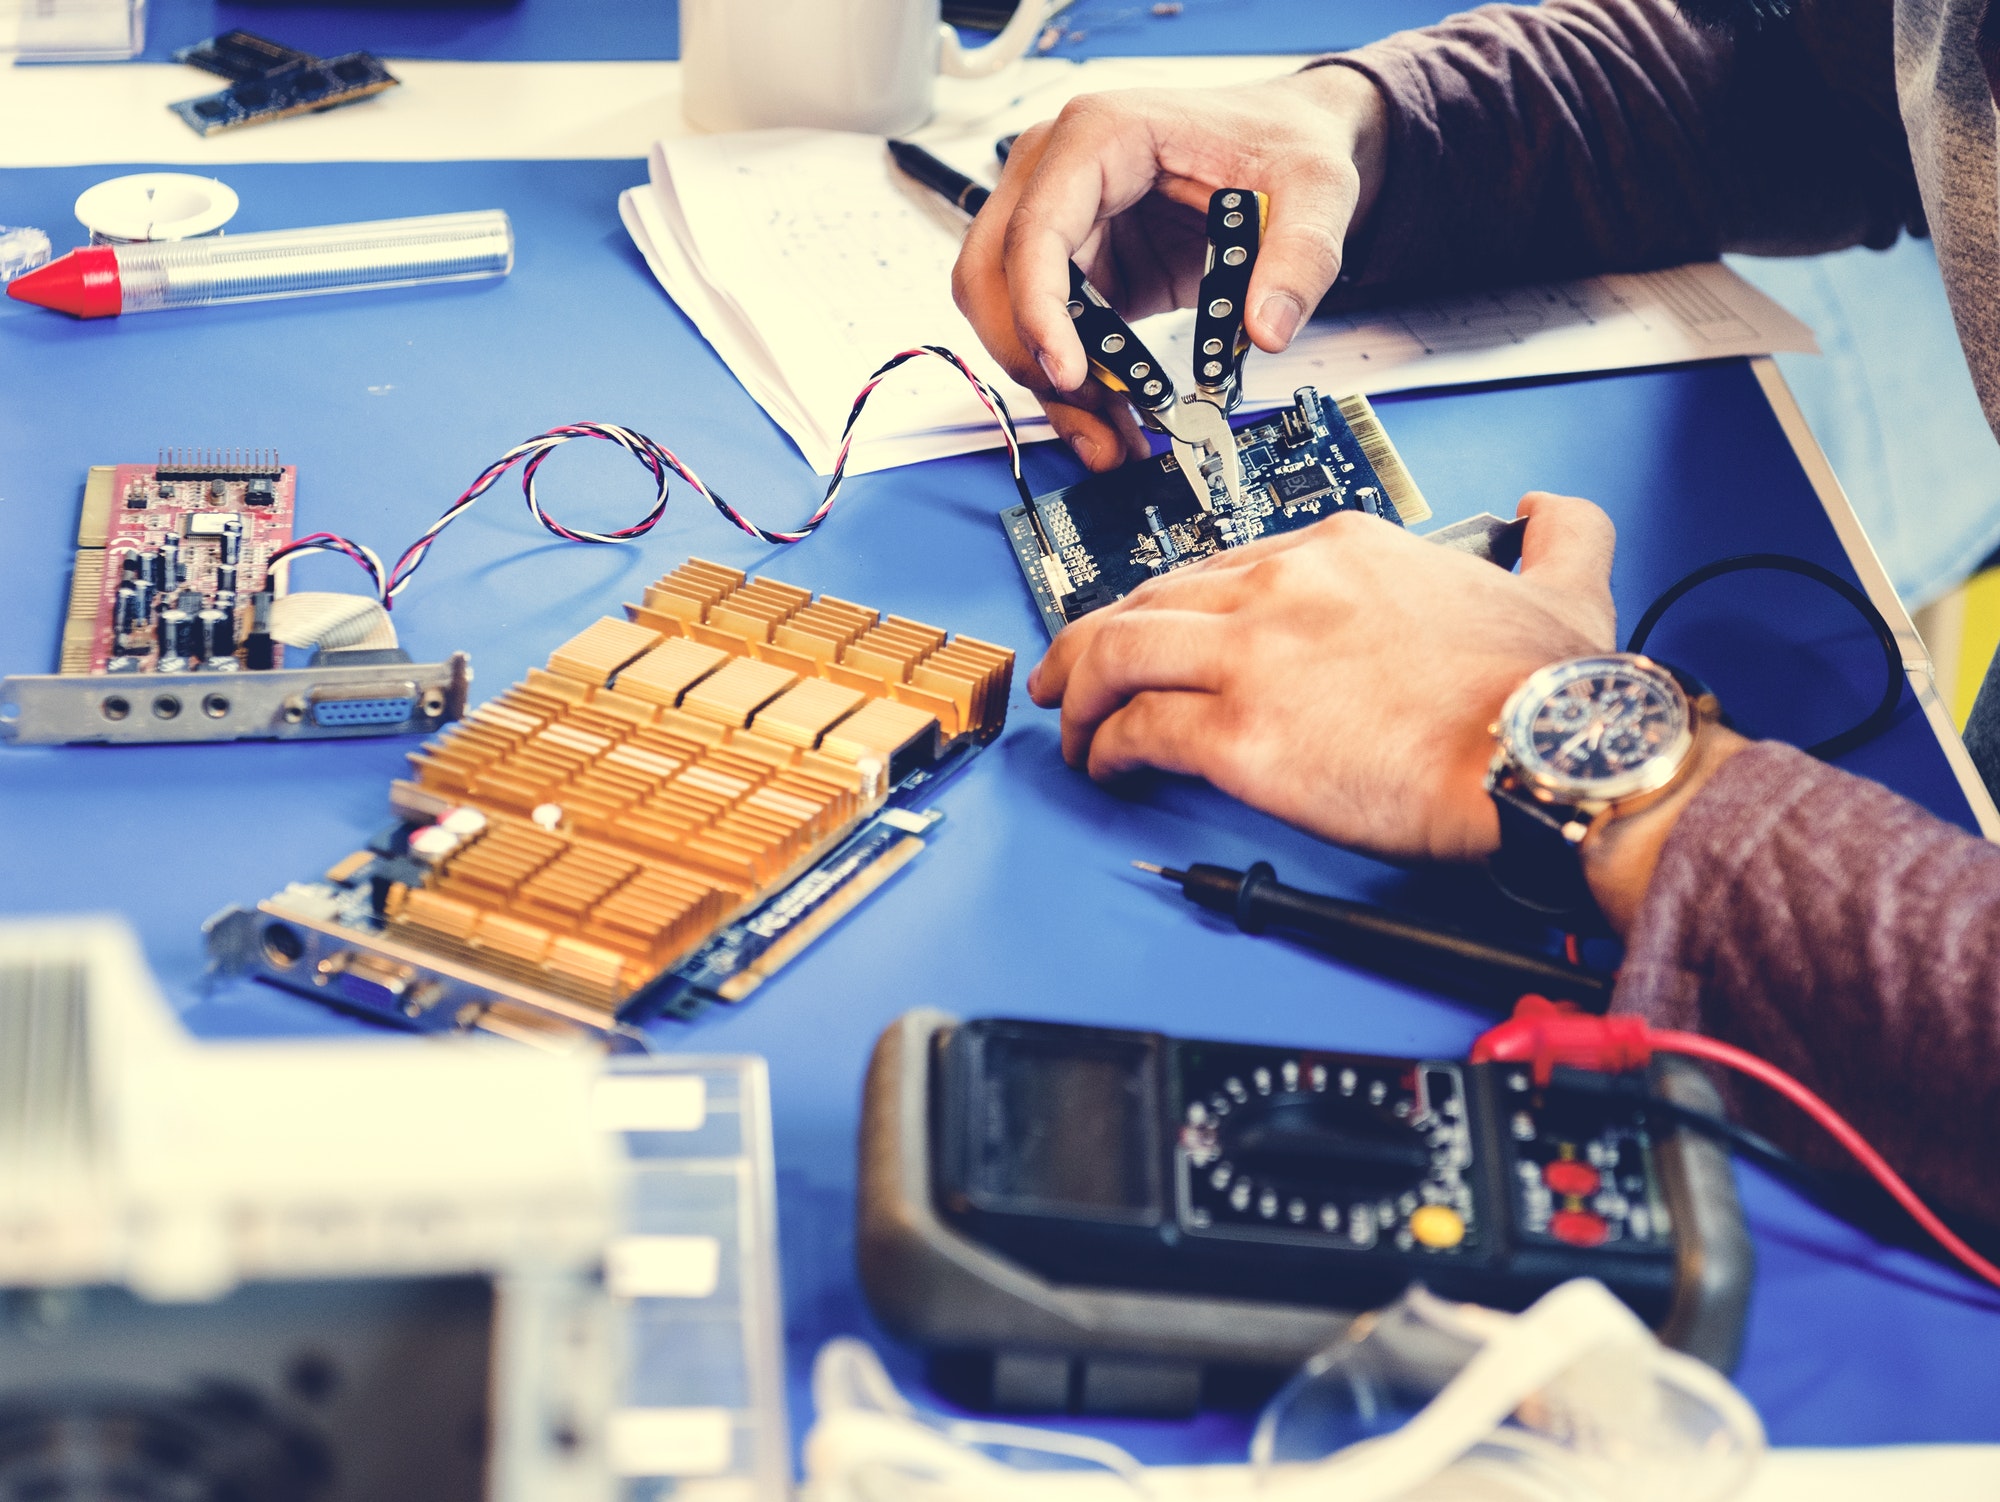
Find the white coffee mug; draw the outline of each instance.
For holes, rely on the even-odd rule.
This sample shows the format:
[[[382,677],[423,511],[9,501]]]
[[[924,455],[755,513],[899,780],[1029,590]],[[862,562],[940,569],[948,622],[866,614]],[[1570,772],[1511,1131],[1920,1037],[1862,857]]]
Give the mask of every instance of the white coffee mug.
[[[931,117],[936,76],[983,77],[997,73],[1025,53],[1053,8],[1047,0],[1021,0],[1011,22],[991,43],[970,50],[961,46],[954,30],[940,21],[940,0],[680,0],[680,46],[684,114],[697,130],[722,131],[798,126],[892,135],[915,128]]]

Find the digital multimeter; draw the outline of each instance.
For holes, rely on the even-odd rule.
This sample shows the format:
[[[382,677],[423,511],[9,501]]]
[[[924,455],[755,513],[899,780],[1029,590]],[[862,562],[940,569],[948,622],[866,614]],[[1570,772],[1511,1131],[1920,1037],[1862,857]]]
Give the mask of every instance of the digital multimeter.
[[[861,1279],[876,1313],[896,1333],[984,1370],[983,1398],[1002,1409],[1162,1412],[1193,1407],[1205,1365],[1292,1367],[1339,1335],[1347,1320],[1420,1282],[1443,1295],[1516,1310],[1570,1277],[1599,1278],[1672,1343],[1727,1369],[1739,1345],[1752,1261],[1726,1153],[1675,1124],[1662,1100],[1713,1113],[1720,1105],[1700,1073],[1677,1065],[1613,1092],[1537,1086],[1526,1068],[1191,1040],[1074,1025],[909,1013],[877,1043],[864,1105],[859,1240]]]

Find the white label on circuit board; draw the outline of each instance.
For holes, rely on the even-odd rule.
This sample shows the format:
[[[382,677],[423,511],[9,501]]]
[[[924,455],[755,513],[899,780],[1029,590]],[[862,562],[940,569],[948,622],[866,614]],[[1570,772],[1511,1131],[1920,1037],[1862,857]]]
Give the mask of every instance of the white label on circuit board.
[[[623,1298],[705,1298],[714,1293],[719,1281],[721,1246],[714,1236],[666,1235],[636,1235],[616,1238],[607,1249],[606,1277],[612,1295]]]
[[[1044,554],[1040,560],[1048,586],[1055,600],[1059,602],[1073,590],[1069,576],[1061,560],[1052,554]]]
[[[612,1075],[598,1082],[593,1103],[596,1126],[605,1131],[681,1132],[698,1130],[706,1120],[705,1080],[698,1076],[654,1077]]]
[[[623,1477],[647,1477],[713,1475],[728,1471],[732,1457],[731,1412],[722,1408],[635,1408],[616,1411],[611,1414],[607,1434],[609,1458],[614,1473]]]

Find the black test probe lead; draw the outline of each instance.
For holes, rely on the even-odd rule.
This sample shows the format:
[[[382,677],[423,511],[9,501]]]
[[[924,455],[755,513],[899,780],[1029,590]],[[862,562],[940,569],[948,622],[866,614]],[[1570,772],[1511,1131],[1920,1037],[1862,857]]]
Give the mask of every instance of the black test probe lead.
[[[1189,901],[1232,918],[1244,933],[1258,934],[1270,929],[1300,935],[1338,958],[1372,970],[1490,1004],[1509,1007],[1525,992],[1571,1001],[1586,1011],[1601,1013],[1609,1007],[1614,976],[1545,956],[1489,943],[1444,926],[1393,913],[1373,905],[1305,892],[1279,883],[1270,863],[1258,861],[1245,872],[1205,863],[1180,870],[1134,860],[1133,866],[1178,884]]]

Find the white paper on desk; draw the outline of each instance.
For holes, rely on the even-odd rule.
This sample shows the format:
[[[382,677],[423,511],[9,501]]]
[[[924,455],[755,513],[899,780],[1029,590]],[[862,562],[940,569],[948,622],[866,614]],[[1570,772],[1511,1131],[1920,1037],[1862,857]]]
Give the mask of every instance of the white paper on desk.
[[[830,470],[849,406],[870,372],[897,351],[923,342],[954,348],[1002,392],[1028,440],[1050,432],[1028,393],[1002,377],[952,302],[948,281],[965,226],[962,217],[894,170],[878,138],[800,130],[662,139],[653,146],[650,183],[622,200],[625,220],[659,280],[819,472]],[[1720,263],[1430,299],[1384,310],[1313,320],[1284,355],[1251,354],[1245,369],[1246,411],[1284,405],[1301,384],[1336,393],[1389,391],[1648,366],[1727,356],[1817,350],[1809,329]],[[934,362],[912,362],[880,388],[858,430],[849,469],[858,472],[998,446],[1000,435],[969,388]],[[991,180],[991,140],[1053,112],[1082,88],[1129,80],[1071,65],[1022,72],[1013,83],[959,96],[917,139],[960,169]],[[1191,312],[1143,321],[1137,330],[1184,383],[1190,378]],[[1261,76],[1278,60],[1236,60]]]
[[[1002,393],[1026,441],[1051,436],[1037,404],[988,357],[950,298],[950,270],[965,232],[963,216],[893,170],[880,138],[795,129],[712,136],[672,135],[653,143],[647,183],[620,196],[621,217],[664,288],[818,471],[830,471],[850,404],[871,371],[899,350],[921,343],[940,343],[961,355]],[[1223,59],[1032,60],[994,80],[941,82],[937,117],[914,137],[963,170],[993,180],[995,138],[1055,114],[1075,94],[1100,88],[1192,82],[1199,67],[1213,83],[1273,76],[1297,66],[1294,58],[1248,57]],[[936,361],[908,363],[878,389],[857,432],[847,469],[856,473],[998,446],[1000,436],[982,404],[960,378]]]
[[[1245,402],[1252,407],[1285,404],[1297,386],[1311,384],[1331,393],[1370,393],[1641,367],[1713,358],[1781,352],[1818,353],[1813,334],[1806,325],[1718,261],[1658,270],[1441,297],[1358,314],[1313,319],[1288,350],[1277,356],[1252,353],[1244,366]],[[1191,322],[1170,338],[1176,370],[1191,357]]]
[[[1038,417],[1036,405],[985,353],[952,301],[949,276],[958,240],[926,203],[898,189],[879,139],[822,131],[784,130],[662,141],[652,154],[652,242],[670,292],[821,473],[830,471],[851,400],[877,366],[899,350],[934,342],[958,351],[1023,417]],[[999,441],[979,399],[961,378],[937,361],[906,364],[876,390],[849,464],[859,472],[937,453],[933,435],[946,435],[945,452],[984,448]]]

